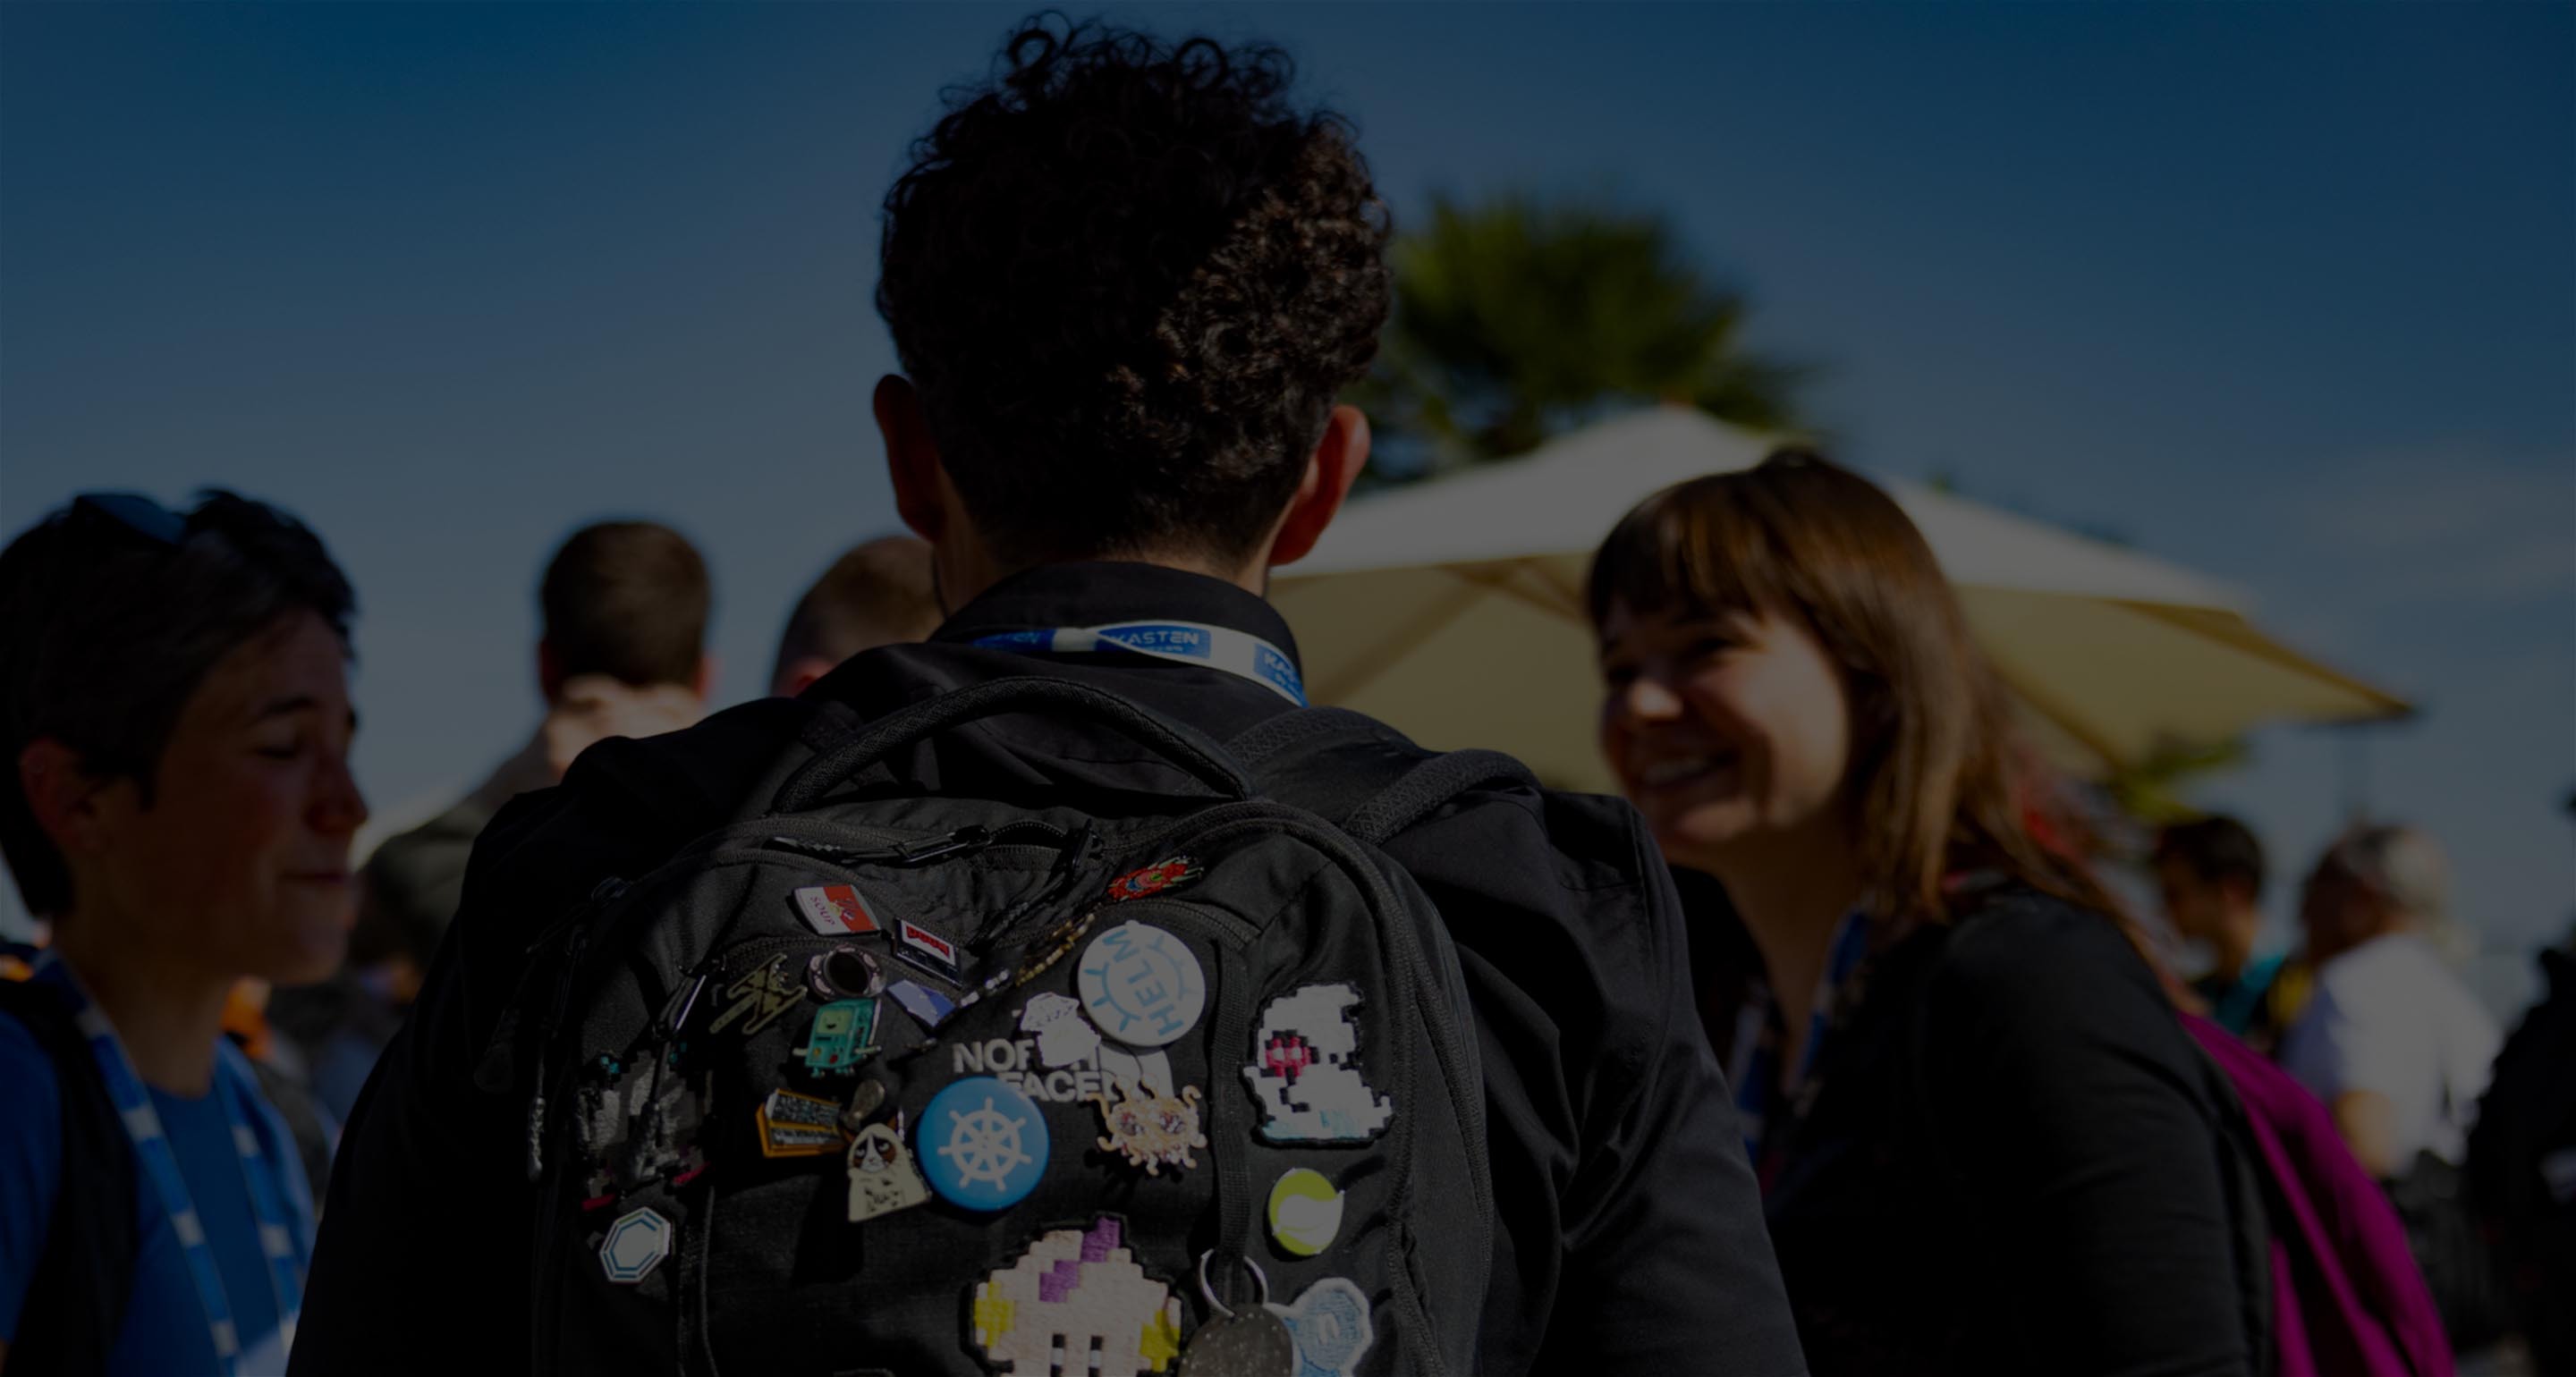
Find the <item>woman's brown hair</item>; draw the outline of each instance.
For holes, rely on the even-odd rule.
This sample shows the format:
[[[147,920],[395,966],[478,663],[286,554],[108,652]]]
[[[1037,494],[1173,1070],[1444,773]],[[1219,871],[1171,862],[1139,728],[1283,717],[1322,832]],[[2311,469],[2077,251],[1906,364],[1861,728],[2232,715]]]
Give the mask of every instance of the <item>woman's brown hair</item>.
[[[1947,920],[1946,878],[1963,870],[1993,871],[2128,925],[2119,906],[2082,865],[2036,842],[2025,814],[2031,773],[2016,754],[2008,697],[1970,636],[1962,609],[1922,535],[1895,502],[1875,484],[1808,451],[1781,450],[1753,469],[1694,478],[1650,497],[1625,517],[1594,556],[1587,602],[1596,629],[1618,604],[1634,615],[1786,615],[1802,622],[1841,670],[1853,717],[1846,799],[1867,885],[1898,918]]]

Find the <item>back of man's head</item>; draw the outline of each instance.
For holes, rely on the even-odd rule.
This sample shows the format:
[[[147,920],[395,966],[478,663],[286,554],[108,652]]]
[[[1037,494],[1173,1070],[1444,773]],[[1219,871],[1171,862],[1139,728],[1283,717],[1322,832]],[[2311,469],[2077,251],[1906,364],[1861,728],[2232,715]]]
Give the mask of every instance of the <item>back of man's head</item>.
[[[2369,897],[2390,927],[2424,927],[2442,923],[2448,914],[2449,864],[2441,847],[2431,836],[2413,827],[2389,824],[2358,825],[2342,834],[2328,850],[2319,867],[2357,885]]]
[[[699,686],[711,597],[709,575],[699,552],[679,533],[653,522],[617,521],[586,526],[567,540],[548,564],[540,588],[549,696],[565,681],[587,675],[607,676],[632,687]]]
[[[886,197],[878,300],[945,467],[984,541],[1013,564],[1094,557],[1183,556],[1230,568],[1254,555],[1297,490],[1338,391],[1367,371],[1389,303],[1386,214],[1343,120],[1288,104],[1291,63],[1278,49],[1191,39],[1172,46],[1135,32],[1052,21],[1029,25],[1006,43],[991,83],[958,96]]]
[[[2241,821],[2229,816],[2215,814],[2166,826],[2159,835],[2153,855],[2158,862],[2174,861],[2182,865],[2202,884],[2213,886],[2232,884],[2242,887],[2242,898],[2249,903],[2260,899],[2265,879],[2265,858],[2259,841]]]
[[[922,640],[936,629],[942,619],[933,582],[931,546],[915,537],[893,536],[863,543],[844,552],[796,604],[782,638],[771,685],[773,695],[793,696],[847,658],[882,645]]]

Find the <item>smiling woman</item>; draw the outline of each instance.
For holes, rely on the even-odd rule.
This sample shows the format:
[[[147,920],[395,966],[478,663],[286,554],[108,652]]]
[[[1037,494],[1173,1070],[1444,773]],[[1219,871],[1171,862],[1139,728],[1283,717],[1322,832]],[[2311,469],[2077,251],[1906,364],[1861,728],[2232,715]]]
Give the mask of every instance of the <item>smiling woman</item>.
[[[2241,1214],[2229,1194],[2224,1128],[2231,1092],[2195,1051],[2111,902],[2079,863],[2038,843],[2023,811],[2033,778],[2012,747],[2001,697],[1929,548],[1896,504],[1869,482],[1812,454],[1785,452],[1750,470],[1699,478],[1653,496],[1625,518],[1596,556],[1589,590],[1605,682],[1602,746],[1672,865],[1714,878],[1726,898],[1691,916],[1702,971],[1731,945],[1753,978],[1702,984],[1702,1010],[1729,1066],[1801,1340],[1816,1377],[1850,1374],[2244,1374],[2253,1371],[2270,1280],[2239,1249]]]
[[[0,844],[30,912],[50,920],[54,942],[26,983],[0,989],[0,1369],[19,1371],[177,1374],[282,1371],[309,1259],[311,1211],[294,1141],[222,1029],[227,998],[241,981],[316,981],[339,965],[351,912],[349,846],[367,811],[347,768],[355,721],[346,687],[351,589],[319,541],[292,517],[241,497],[214,492],[184,516],[127,493],[81,496],[0,552],[0,723],[16,784],[0,794]]]

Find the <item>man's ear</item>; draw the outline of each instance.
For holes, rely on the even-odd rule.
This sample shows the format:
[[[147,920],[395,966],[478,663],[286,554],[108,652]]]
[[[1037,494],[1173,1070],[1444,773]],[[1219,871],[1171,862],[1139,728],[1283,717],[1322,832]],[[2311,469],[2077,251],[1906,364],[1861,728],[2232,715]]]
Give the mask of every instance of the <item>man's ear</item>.
[[[1370,429],[1365,415],[1355,406],[1344,404],[1333,407],[1323,434],[1309,462],[1307,473],[1284,516],[1267,561],[1272,566],[1289,564],[1309,553],[1336,515],[1366,463],[1370,446]]]
[[[885,447],[889,476],[899,514],[911,531],[937,545],[952,517],[945,494],[940,457],[918,392],[908,379],[893,373],[880,378],[873,395],[873,410]]]
[[[105,840],[105,795],[116,782],[91,774],[73,749],[50,737],[33,740],[21,752],[17,762],[19,786],[43,834],[65,855],[95,851]]]
[[[537,672],[541,693],[548,704],[553,704],[560,698],[564,677],[558,656],[548,640],[541,638],[537,648]]]
[[[691,693],[702,703],[709,701],[718,678],[719,664],[718,657],[710,652],[702,652],[691,684]]]
[[[800,696],[806,689],[837,667],[836,663],[821,656],[802,656],[784,668],[773,682],[772,689],[773,696],[792,697]]]

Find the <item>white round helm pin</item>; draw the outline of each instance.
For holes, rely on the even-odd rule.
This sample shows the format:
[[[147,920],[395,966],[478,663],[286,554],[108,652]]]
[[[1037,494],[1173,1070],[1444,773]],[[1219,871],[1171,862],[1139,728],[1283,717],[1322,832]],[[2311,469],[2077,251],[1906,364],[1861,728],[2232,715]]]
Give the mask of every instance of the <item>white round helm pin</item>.
[[[1084,1009],[1105,1036],[1132,1047],[1160,1047],[1178,1040],[1196,1025],[1205,1007],[1206,987],[1202,967],[1187,943],[1174,932],[1131,921],[1095,936],[1083,952],[1077,982]]]

